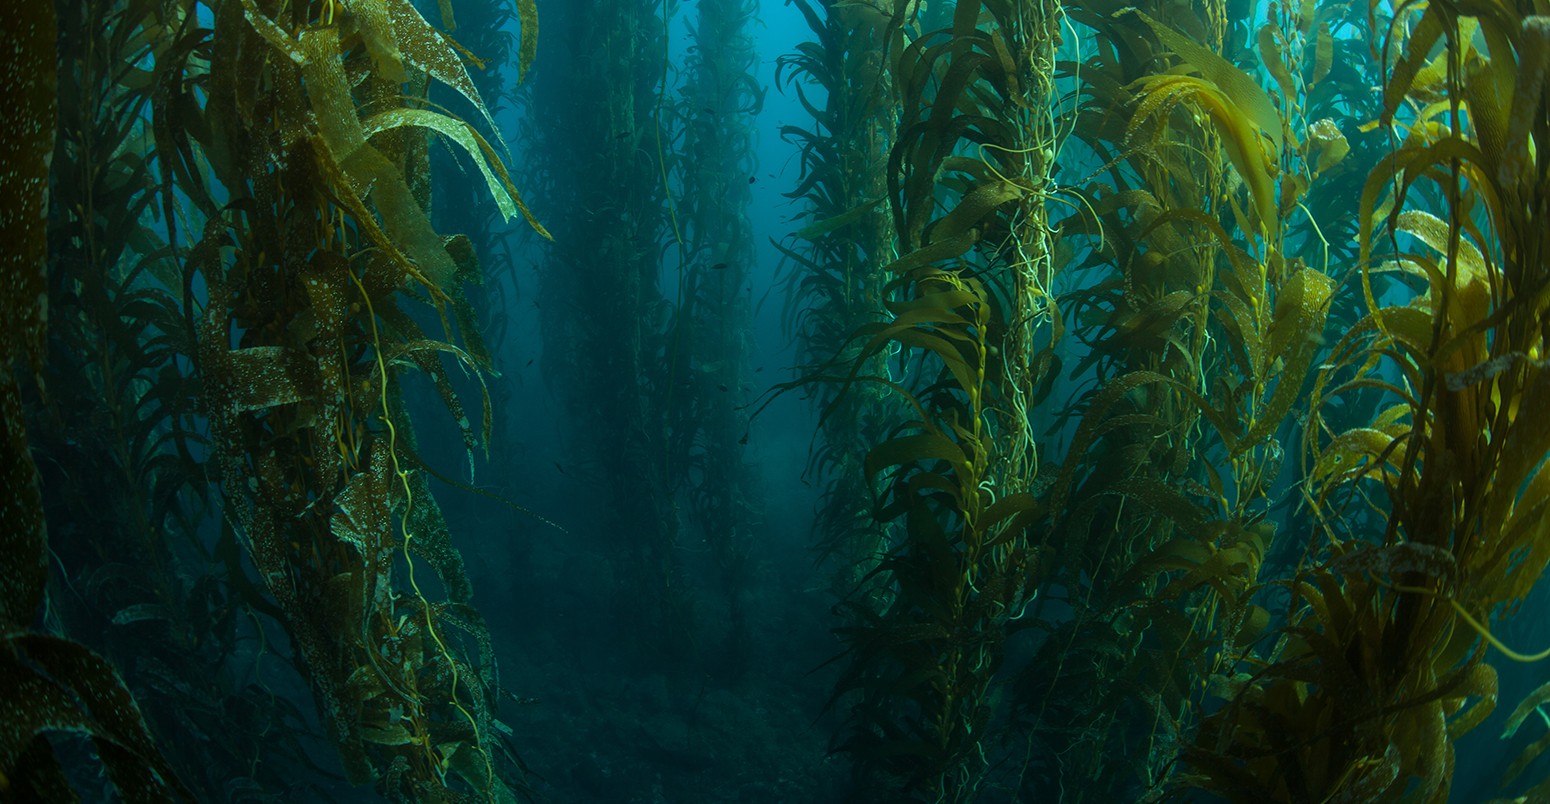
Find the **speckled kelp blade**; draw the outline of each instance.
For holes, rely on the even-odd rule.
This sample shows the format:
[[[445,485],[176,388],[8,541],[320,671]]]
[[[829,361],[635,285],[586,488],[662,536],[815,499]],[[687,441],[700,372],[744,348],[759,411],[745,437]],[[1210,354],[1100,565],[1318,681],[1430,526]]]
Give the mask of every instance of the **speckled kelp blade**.
[[[1196,43],[1143,13],[1135,11],[1161,42],[1223,92],[1239,110],[1257,125],[1263,134],[1271,138],[1279,149],[1284,146],[1281,116],[1274,102],[1253,78],[1216,53]]]
[[[519,82],[525,79],[528,70],[536,55],[539,28],[536,4],[536,0],[518,0],[517,4],[521,29],[518,67],[519,77]]]
[[[385,5],[378,0],[353,0],[348,6],[358,17],[361,34],[373,63],[383,78],[394,83],[404,83],[407,79],[403,66],[403,57],[393,33],[393,28]]]
[[[49,732],[79,733],[90,737],[109,777],[126,801],[167,801],[176,793],[186,800],[191,800],[155,747],[136,704],[116,671],[102,658],[74,642],[41,635],[27,635],[10,640],[11,649],[0,661],[0,687],[7,691],[6,699],[0,700],[0,767],[8,767],[31,745],[35,736]]]
[[[18,629],[29,623],[40,600],[46,575],[44,556],[44,526],[36,470],[28,450],[15,363],[28,357],[35,373],[41,366],[46,308],[45,282],[47,181],[55,129],[55,24],[52,4],[6,3],[0,10],[0,78],[10,99],[8,113],[0,117],[0,243],[0,302],[6,313],[0,332],[0,412],[4,421],[0,439],[0,483],[7,491],[0,503],[0,630]]]
[[[387,5],[398,45],[406,62],[427,71],[430,76],[461,94],[478,109],[504,150],[504,143],[500,136],[500,130],[477,90],[456,50],[445,35],[431,26],[407,0],[388,0]],[[524,38],[527,27],[524,20]]]
[[[1268,354],[1282,358],[1286,363],[1275,388],[1260,416],[1238,446],[1237,451],[1245,450],[1271,435],[1288,414],[1301,389],[1302,383],[1318,350],[1319,338],[1327,318],[1329,301],[1335,285],[1327,276],[1310,269],[1304,269],[1293,275],[1278,298],[1268,345]]]

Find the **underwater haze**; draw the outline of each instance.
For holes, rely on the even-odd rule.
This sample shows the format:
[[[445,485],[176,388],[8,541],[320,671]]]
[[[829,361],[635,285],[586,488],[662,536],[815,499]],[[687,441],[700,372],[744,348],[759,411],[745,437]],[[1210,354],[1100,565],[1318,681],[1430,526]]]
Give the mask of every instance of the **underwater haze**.
[[[0,244],[0,801],[801,803],[962,802],[1550,802],[1550,598],[1540,582],[1550,561],[1550,155],[1550,1],[1539,0],[145,0],[47,0],[0,3]]]

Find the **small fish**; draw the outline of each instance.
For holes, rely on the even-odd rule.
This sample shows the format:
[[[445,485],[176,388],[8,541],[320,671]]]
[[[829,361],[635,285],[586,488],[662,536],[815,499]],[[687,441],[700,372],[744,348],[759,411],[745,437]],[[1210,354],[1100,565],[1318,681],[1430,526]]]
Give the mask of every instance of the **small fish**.
[[[757,179],[755,176],[750,176],[748,180],[748,184],[752,184],[756,183]]]
[[[721,263],[717,263],[709,267],[712,270],[724,270],[728,267],[728,263],[722,262]]]
[[[528,367],[533,365],[536,359],[531,359],[526,362],[526,363],[524,367]]]
[[[568,476],[563,467],[558,461],[554,463],[556,469],[563,475],[567,475]]]
[[[739,440],[739,445],[747,445],[749,439],[749,435],[746,431]]]
[[[726,392],[730,390],[728,386],[724,384],[718,384],[717,386],[720,391]]]

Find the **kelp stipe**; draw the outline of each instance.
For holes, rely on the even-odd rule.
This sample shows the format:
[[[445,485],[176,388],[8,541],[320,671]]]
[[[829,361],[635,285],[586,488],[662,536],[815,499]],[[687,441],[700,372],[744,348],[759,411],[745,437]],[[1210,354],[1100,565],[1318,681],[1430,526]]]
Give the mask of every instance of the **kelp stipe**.
[[[912,39],[914,6],[898,2],[882,29],[902,112],[885,175],[899,244],[881,294],[885,317],[848,334],[860,351],[840,351],[839,396],[873,383],[890,388],[905,404],[903,412],[863,461],[867,480],[882,488],[876,516],[901,523],[879,546],[879,559],[864,580],[872,589],[846,602],[851,623],[839,629],[849,648],[834,700],[849,706],[849,722],[840,746],[856,760],[859,783],[875,795],[957,801],[972,799],[985,780],[998,723],[991,685],[1002,660],[1008,628],[1027,602],[1028,576],[1037,557],[1025,535],[1034,507],[1026,402],[1049,367],[1048,352],[1032,344],[1041,315],[1050,309],[1044,286],[1051,263],[1043,205],[1052,162],[1054,127],[1046,123],[1058,7],[1035,9],[974,2],[957,5],[951,27]],[[959,155],[971,142],[981,146],[973,156]],[[1023,81],[1026,70],[1045,80]]]
[[[682,421],[681,392],[673,383],[690,381],[685,351],[673,349],[680,320],[663,287],[664,253],[676,265],[679,231],[673,222],[664,177],[681,149],[681,131],[669,106],[679,75],[668,62],[667,23],[678,4],[664,0],[626,0],[599,17],[580,4],[569,4],[548,16],[546,46],[560,48],[548,64],[581,64],[583,68],[542,72],[534,77],[534,102],[540,110],[531,136],[544,158],[538,191],[555,215],[556,243],[545,250],[539,293],[544,380],[575,416],[564,432],[563,470],[600,504],[596,526],[606,545],[606,559],[591,567],[613,598],[605,608],[615,614],[618,638],[655,662],[674,662],[694,654],[695,604],[683,565],[676,499],[683,486],[694,429]]]
[[[0,428],[0,479],[6,483],[0,506],[0,716],[6,725],[0,737],[0,792],[19,799],[60,800],[74,798],[70,777],[48,737],[74,734],[89,739],[106,778],[117,793],[131,800],[194,800],[155,746],[137,704],[113,665],[87,648],[65,637],[34,631],[48,578],[48,537],[39,473],[30,451],[23,405],[24,378],[44,395],[48,289],[50,156],[55,147],[58,116],[57,18],[52,4],[30,5],[13,4],[0,11],[0,74],[5,75],[17,102],[0,124],[5,146],[0,151],[0,232],[6,240],[0,298],[7,314],[0,335]]]
[[[890,17],[868,5],[796,2],[814,38],[777,62],[776,79],[782,90],[794,93],[815,118],[810,126],[785,125],[780,135],[801,154],[802,179],[787,195],[807,205],[797,220],[808,223],[777,245],[789,267],[784,318],[786,332],[798,340],[800,362],[820,372],[852,332],[883,317],[883,289],[889,279],[882,268],[893,256],[893,225],[887,204],[887,164],[895,127],[890,117],[894,104],[892,77],[885,64]],[[835,382],[812,386],[815,403],[824,413],[821,437],[814,445],[806,472],[826,480],[813,527],[818,553],[831,570],[835,598],[864,597],[882,588],[872,582],[885,526],[872,516],[873,487],[864,470],[865,454],[904,412],[881,385],[860,386],[841,394]],[[882,376],[887,355],[879,352],[864,372]],[[809,97],[810,85],[824,94],[821,108]]]
[[[751,180],[757,167],[749,121],[763,106],[764,94],[754,75],[757,60],[753,32],[757,3],[753,0],[702,0],[690,29],[693,53],[686,61],[687,80],[672,111],[682,133],[668,178],[680,195],[676,207],[684,239],[681,266],[667,266],[668,275],[678,274],[676,326],[674,337],[675,364],[681,369],[672,399],[671,425],[689,451],[675,459],[683,464],[683,505],[710,551],[720,611],[725,611],[725,638],[719,651],[723,670],[734,677],[747,670],[749,639],[745,598],[754,569],[753,540],[756,513],[750,467],[743,461],[749,426],[743,408],[751,378],[752,295],[756,257],[750,218]]]
[[[208,302],[195,326],[204,404],[228,513],[313,684],[322,721],[337,745],[349,778],[399,800],[440,799],[469,792],[500,799],[526,787],[516,763],[495,751],[493,704],[495,685],[487,628],[468,602],[472,590],[426,481],[399,390],[403,367],[418,367],[431,379],[472,450],[491,435],[472,428],[440,362],[447,355],[477,375],[490,366],[460,287],[478,268],[469,251],[433,232],[427,216],[426,138],[434,131],[467,153],[505,216],[529,215],[496,150],[474,126],[412,101],[432,79],[463,95],[482,118],[489,118],[453,44],[407,4],[263,8],[247,0],[217,7],[209,32],[211,60],[158,97],[157,155],[169,176],[217,178],[234,198],[219,206],[202,186],[184,187],[193,203],[194,244],[181,254],[185,277],[197,277],[208,286]],[[420,561],[439,576],[448,601],[398,594]],[[444,338],[429,337],[399,304],[422,292],[443,322]],[[182,218],[167,216],[172,241],[182,247],[174,225]]]

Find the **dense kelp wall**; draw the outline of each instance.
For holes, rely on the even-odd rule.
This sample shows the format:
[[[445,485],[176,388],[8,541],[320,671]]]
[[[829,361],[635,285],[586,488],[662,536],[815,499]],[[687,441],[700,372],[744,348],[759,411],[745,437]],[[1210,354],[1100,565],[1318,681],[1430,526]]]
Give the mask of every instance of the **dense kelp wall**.
[[[893,387],[915,411],[866,454],[867,471],[884,479],[876,511],[907,526],[883,542],[863,624],[845,627],[851,665],[835,694],[854,714],[846,742],[867,790],[930,800],[1049,795],[1114,800],[1206,790],[1231,800],[1445,800],[1454,770],[1452,743],[1486,719],[1498,695],[1487,622],[1520,604],[1546,565],[1539,543],[1545,444],[1514,410],[1541,384],[1545,275],[1513,255],[1539,253],[1516,224],[1546,188],[1533,147],[1547,120],[1535,9],[1412,4],[1395,16],[1337,6],[1254,7],[1066,3],[957,2],[945,28],[911,2],[829,15],[863,14],[885,35],[899,106],[887,177],[898,245],[880,321],[852,328],[848,375],[827,363],[807,381]],[[827,59],[860,67],[877,58],[859,46]],[[1536,744],[1506,772],[1510,785],[1542,750]],[[866,361],[884,348],[898,361],[882,373]],[[840,231],[855,218],[837,209],[823,219]],[[825,434],[838,450],[855,432]],[[1506,724],[1510,737],[1532,702]]]

